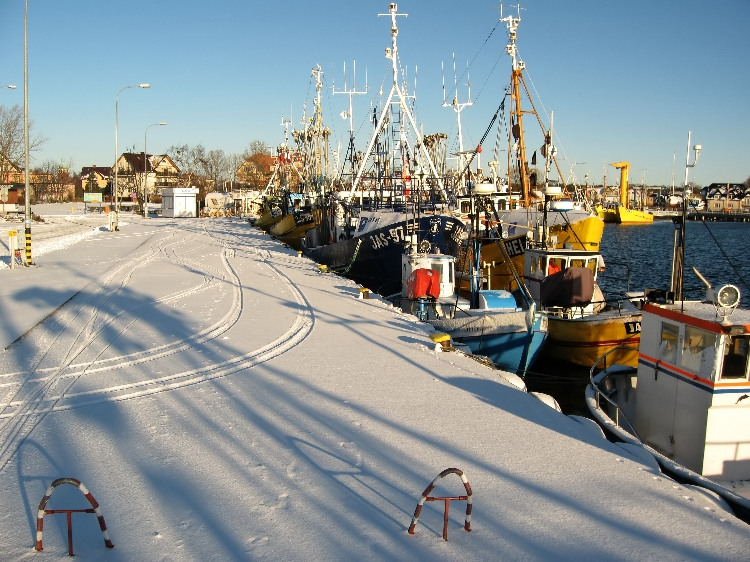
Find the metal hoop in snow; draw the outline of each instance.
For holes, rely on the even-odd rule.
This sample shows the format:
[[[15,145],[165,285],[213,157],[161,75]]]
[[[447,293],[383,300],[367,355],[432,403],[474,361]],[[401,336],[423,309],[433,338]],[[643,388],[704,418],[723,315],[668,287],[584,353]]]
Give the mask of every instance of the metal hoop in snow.
[[[451,500],[467,501],[466,514],[464,528],[467,532],[471,531],[470,526],[471,522],[472,504],[472,491],[469,483],[464,473],[460,470],[456,468],[448,468],[440,473],[424,491],[420,500],[417,506],[408,531],[409,534],[413,534],[419,517],[425,501],[445,501],[443,536],[443,540],[448,541],[448,534],[449,506]],[[467,494],[464,496],[446,497],[430,497],[429,495],[440,480],[448,474],[457,474],[461,479]]]
[[[72,542],[72,513],[92,513],[96,514],[103,535],[106,548],[115,548],[109,537],[104,519],[99,508],[99,504],[90,492],[79,480],[72,478],[61,478],[53,481],[41,501],[38,509],[37,524],[37,537],[35,549],[39,551],[43,550],[42,542],[43,526],[43,519],[45,514],[65,513],[67,517],[68,533],[68,550],[70,556],[74,556]],[[46,510],[45,507],[51,496],[55,488],[62,484],[70,484],[76,486],[81,491],[92,506],[92,508],[84,509],[72,509]]]

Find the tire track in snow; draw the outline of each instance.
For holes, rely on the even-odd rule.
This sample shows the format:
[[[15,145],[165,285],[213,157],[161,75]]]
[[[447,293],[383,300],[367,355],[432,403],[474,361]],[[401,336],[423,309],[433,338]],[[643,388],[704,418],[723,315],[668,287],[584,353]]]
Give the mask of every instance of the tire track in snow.
[[[111,343],[107,344],[93,361],[75,365],[72,360],[92,343],[106,326],[116,321],[117,317],[111,319],[96,330],[89,330],[83,342],[64,364],[56,368],[35,369],[32,374],[50,371],[49,375],[38,378],[29,378],[24,382],[38,387],[30,400],[8,402],[0,414],[0,470],[5,467],[25,438],[48,412],[71,409],[109,401],[126,400],[184,387],[231,374],[249,368],[278,356],[293,348],[310,334],[314,326],[312,309],[297,285],[278,268],[269,262],[270,252],[255,248],[260,260],[288,289],[298,306],[295,320],[286,332],[269,344],[219,363],[145,380],[75,393],[68,391],[80,377],[112,369],[118,369],[161,358],[190,349],[216,338],[235,324],[244,310],[241,280],[229,261],[228,256],[234,257],[234,251],[229,249],[225,240],[221,256],[223,265],[234,286],[232,303],[229,312],[215,324],[191,337],[154,348],[103,360],[97,359]],[[205,289],[205,284],[158,299],[163,302],[179,299]],[[131,267],[127,277],[144,264],[143,256],[128,262]],[[149,262],[167,251],[161,242]],[[170,244],[171,261],[182,261],[174,251],[174,244]],[[196,268],[196,261],[182,259],[183,263],[189,262]],[[115,272],[107,277],[110,281],[119,273]],[[126,323],[123,332],[136,320]],[[91,318],[86,325],[91,326]],[[75,341],[80,338],[80,331]]]

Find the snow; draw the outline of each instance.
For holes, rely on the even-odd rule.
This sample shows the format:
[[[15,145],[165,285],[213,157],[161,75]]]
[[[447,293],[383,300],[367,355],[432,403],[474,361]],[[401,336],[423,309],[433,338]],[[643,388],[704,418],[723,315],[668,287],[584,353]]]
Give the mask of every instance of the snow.
[[[114,548],[106,548],[94,514],[73,514],[73,549],[83,560],[335,560],[658,559],[663,560],[744,559],[750,548],[750,528],[703,494],[669,480],[627,449],[608,442],[586,419],[568,417],[514,386],[514,379],[458,352],[436,352],[429,327],[374,297],[361,299],[358,285],[327,273],[239,219],[163,219],[122,215],[118,233],[106,230],[107,219],[40,205],[34,209],[46,222],[32,225],[33,267],[0,270],[0,498],[0,550],[3,560],[68,558],[66,519],[61,513],[44,516],[43,553],[35,552],[38,506],[53,480],[65,477],[81,480],[99,504]],[[466,503],[451,500],[448,541],[442,541],[444,501],[426,502],[413,535],[406,533],[423,491],[439,473],[452,466],[464,472],[474,494],[470,533],[463,530]],[[90,506],[74,485],[57,486],[46,509],[76,509]],[[439,481],[431,496],[458,496],[466,493],[459,477],[450,474]]]

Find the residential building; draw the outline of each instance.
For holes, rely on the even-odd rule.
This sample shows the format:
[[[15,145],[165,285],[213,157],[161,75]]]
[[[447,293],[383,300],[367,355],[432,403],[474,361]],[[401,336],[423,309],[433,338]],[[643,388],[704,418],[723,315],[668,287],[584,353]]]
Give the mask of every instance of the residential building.
[[[101,167],[94,165],[86,167],[83,167],[81,171],[81,176],[82,192],[99,192],[104,191],[107,187],[112,169],[108,167]]]
[[[179,169],[168,155],[146,155],[142,153],[123,153],[118,160],[117,169],[118,197],[122,199],[142,199],[144,190],[144,178],[147,178],[147,185],[149,196],[160,195],[162,187],[178,187],[179,175]],[[114,184],[114,167],[110,171]]]

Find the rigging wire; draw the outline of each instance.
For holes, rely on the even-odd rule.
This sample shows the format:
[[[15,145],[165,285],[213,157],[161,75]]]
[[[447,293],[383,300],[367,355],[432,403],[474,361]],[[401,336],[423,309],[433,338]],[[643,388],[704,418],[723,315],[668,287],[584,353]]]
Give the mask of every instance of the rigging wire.
[[[504,96],[501,102],[494,114],[490,122],[479,143],[474,151],[472,151],[471,155],[465,167],[462,171],[459,177],[463,177],[470,168],[474,158],[479,151],[482,145],[486,139],[499,115],[504,115],[505,98]]]
[[[459,77],[450,93],[453,98],[455,93],[457,96],[457,83],[463,80],[463,78],[467,73],[494,33],[502,20],[498,20],[490,32],[476,52],[464,71]],[[497,65],[498,62],[502,55],[499,56],[478,94],[476,99],[478,99],[488,80]]]
[[[709,235],[713,240],[722,255],[726,260],[729,265],[746,288],[750,289],[750,286],[735,266],[733,262],[725,252],[717,239],[709,227],[703,216],[701,221],[705,227]]]
[[[543,113],[546,118],[547,122],[550,122],[550,116],[536,87],[529,71],[525,68],[524,74],[524,78],[526,78],[531,85],[531,87],[538,102],[542,109]],[[561,152],[564,160],[569,160],[561,138],[559,134],[559,129],[555,129],[554,136],[558,141],[554,144]],[[574,176],[574,186],[577,186],[577,180]],[[559,179],[564,182],[564,177]],[[519,52],[519,59],[520,57],[520,50]]]

